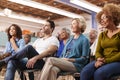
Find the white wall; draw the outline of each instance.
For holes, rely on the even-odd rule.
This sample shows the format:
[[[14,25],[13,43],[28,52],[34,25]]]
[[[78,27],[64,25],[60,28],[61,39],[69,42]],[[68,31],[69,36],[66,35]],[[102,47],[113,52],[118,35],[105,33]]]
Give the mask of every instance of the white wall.
[[[17,24],[23,29],[21,30],[26,29],[27,29],[31,31],[31,32],[35,32],[39,30],[39,29],[42,25],[42,24],[30,22],[28,21],[21,20],[10,18],[4,16],[0,16],[0,31],[5,31],[6,27],[7,28],[12,24]]]
[[[59,19],[55,21],[56,25],[56,30],[55,28],[54,34],[55,34],[60,31],[61,28],[66,27],[69,29],[71,29],[71,26],[72,18],[65,18],[63,19]],[[84,17],[86,21],[87,27],[84,33],[88,33],[89,31],[92,27],[91,19],[91,15],[85,14],[81,15]]]
[[[11,18],[8,16],[0,16],[0,31],[5,31],[5,29],[9,27],[11,24],[18,24],[22,29],[22,30],[26,29],[31,31],[32,32],[38,32],[40,27],[42,26],[42,24],[34,22],[22,20],[14,19],[16,18]],[[70,29],[71,29],[71,24],[72,18],[62,18],[64,19],[59,19],[55,21],[56,27],[53,34],[56,35],[57,31],[58,33],[60,29],[64,27],[66,27]],[[82,14],[83,18],[84,16],[87,22],[87,28],[85,32],[86,33],[88,33],[91,28],[91,16],[87,14]],[[20,14],[18,14],[14,12],[12,12],[12,14],[20,16],[24,16],[26,15]],[[32,17],[30,16],[26,16],[27,17]],[[38,20],[37,17],[36,20]],[[2,10],[1,12],[3,12]]]

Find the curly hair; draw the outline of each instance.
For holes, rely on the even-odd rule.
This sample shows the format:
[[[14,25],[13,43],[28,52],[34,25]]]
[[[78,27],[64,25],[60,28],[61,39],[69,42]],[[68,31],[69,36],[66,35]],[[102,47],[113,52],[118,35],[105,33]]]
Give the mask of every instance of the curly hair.
[[[9,42],[11,37],[12,37],[9,32],[11,27],[14,26],[16,31],[16,37],[19,39],[23,38],[22,37],[22,31],[20,27],[16,24],[12,24],[7,30],[8,40]]]
[[[78,22],[81,27],[81,32],[83,33],[85,31],[86,27],[86,22],[84,18],[75,18],[71,21],[76,20]]]
[[[102,11],[99,12],[96,17],[99,23],[101,22],[101,18],[102,14],[106,14],[109,20],[114,21],[112,22],[116,25],[114,26],[118,26],[120,22],[120,7],[118,5],[111,3],[110,4],[106,4],[103,8]]]

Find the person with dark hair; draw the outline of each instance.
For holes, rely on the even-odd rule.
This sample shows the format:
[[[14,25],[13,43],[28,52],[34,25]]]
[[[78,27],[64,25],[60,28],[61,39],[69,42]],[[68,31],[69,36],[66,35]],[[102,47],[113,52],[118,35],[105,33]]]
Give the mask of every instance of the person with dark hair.
[[[102,11],[99,12],[96,17],[97,17],[98,22],[100,23],[102,27],[108,29],[106,30],[101,33],[100,34],[98,40],[97,46],[95,54],[95,59],[96,57],[95,61],[94,61],[90,63],[84,67],[80,74],[80,80],[92,80],[90,79],[99,80],[110,80],[110,77],[114,76],[112,75],[116,75],[120,74],[120,68],[119,70],[120,64],[120,28],[116,27],[119,25],[120,21],[120,7],[118,5],[114,4],[107,4],[103,7]]]
[[[20,50],[25,46],[25,43],[23,39],[22,38],[22,31],[20,27],[16,24],[12,24],[7,30],[8,42],[6,43],[6,47],[3,55],[11,55],[12,56],[13,55]],[[10,60],[7,64],[7,69],[5,77],[5,80],[13,80],[14,78],[14,76],[16,69],[13,65],[11,61]]]
[[[52,36],[52,33],[55,27],[54,22],[49,20],[47,20],[42,28],[44,32],[44,37],[42,38],[37,39],[33,44],[33,46],[31,45],[29,45],[15,53],[15,54],[9,57],[5,58],[5,59],[0,61],[0,67],[1,67],[6,63],[11,62],[15,65],[13,66],[16,67],[21,70],[30,69],[42,69],[43,66],[45,62],[44,60],[49,56],[53,55],[57,50],[59,46],[59,42],[57,38],[54,36]],[[28,58],[28,62],[27,60],[26,65],[24,65],[18,61],[22,58],[25,58],[26,57]],[[9,79],[7,80],[11,80],[13,79]]]
[[[57,73],[61,71],[77,72],[80,72],[85,65],[86,65],[88,61],[89,51],[89,41],[82,33],[85,31],[86,27],[86,23],[84,19],[85,18],[75,18],[72,20],[72,24],[71,29],[74,34],[74,35],[71,36],[66,44],[64,48],[61,56],[60,57],[60,58],[51,57],[47,59],[47,60],[42,70],[38,80],[57,80]]]
[[[23,39],[24,37],[25,43],[27,46],[31,41],[31,35],[29,34],[24,34]]]

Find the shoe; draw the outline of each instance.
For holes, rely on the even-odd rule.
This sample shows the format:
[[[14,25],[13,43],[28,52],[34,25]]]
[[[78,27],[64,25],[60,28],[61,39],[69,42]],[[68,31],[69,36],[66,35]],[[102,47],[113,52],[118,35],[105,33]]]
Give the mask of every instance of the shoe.
[[[1,60],[0,63],[0,68],[6,64],[5,61]]]

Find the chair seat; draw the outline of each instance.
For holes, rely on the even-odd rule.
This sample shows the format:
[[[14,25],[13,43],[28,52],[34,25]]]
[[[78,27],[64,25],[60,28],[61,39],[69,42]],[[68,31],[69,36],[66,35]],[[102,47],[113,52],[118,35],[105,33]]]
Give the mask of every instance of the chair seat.
[[[112,77],[111,76],[110,80],[120,80],[120,75],[116,75]]]
[[[40,71],[40,69],[32,69],[28,70],[24,70],[21,72],[31,72]]]

